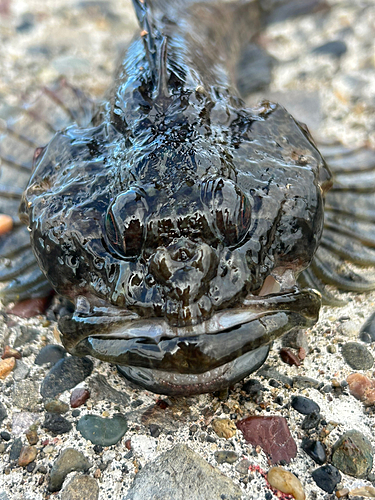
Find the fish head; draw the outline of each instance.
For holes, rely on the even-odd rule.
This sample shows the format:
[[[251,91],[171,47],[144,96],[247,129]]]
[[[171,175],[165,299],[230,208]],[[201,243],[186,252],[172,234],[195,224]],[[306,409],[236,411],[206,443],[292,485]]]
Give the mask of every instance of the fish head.
[[[291,329],[312,325],[318,319],[320,295],[312,290],[300,290],[296,281],[299,273],[309,265],[320,240],[323,226],[324,194],[331,184],[329,171],[305,128],[293,119],[281,106],[264,103],[255,110],[246,111],[230,108],[226,115],[212,113],[209,133],[200,130],[188,112],[182,121],[180,109],[177,117],[156,134],[155,124],[145,123],[136,141],[132,141],[112,125],[105,123],[84,131],[75,126],[57,134],[38,157],[21,206],[21,215],[29,225],[34,252],[41,268],[57,292],[70,299],[73,305],[60,317],[59,326],[63,343],[72,354],[89,354],[122,366],[127,377],[157,392],[191,393],[212,391],[238,380],[263,364],[273,340]]]

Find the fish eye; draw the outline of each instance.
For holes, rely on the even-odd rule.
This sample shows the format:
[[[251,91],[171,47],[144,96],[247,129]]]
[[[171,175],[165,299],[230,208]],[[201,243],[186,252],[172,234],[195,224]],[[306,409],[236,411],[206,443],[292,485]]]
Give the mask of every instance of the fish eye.
[[[251,221],[251,204],[249,199],[234,182],[229,179],[219,178],[208,179],[202,183],[202,201],[209,210],[214,220],[214,224],[228,246],[233,246],[240,242],[248,231]]]
[[[126,192],[118,195],[110,205],[106,213],[105,226],[106,234],[111,247],[119,256],[127,258],[133,258],[138,256],[141,252],[144,239],[145,225],[144,223],[148,210],[147,202],[144,195],[136,189],[131,189]]]

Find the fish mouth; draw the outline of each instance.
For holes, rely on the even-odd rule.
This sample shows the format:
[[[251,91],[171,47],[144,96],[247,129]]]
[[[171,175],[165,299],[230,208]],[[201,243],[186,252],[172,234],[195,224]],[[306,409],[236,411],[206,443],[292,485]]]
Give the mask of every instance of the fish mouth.
[[[58,322],[62,342],[70,353],[79,356],[90,355],[102,360],[119,365],[120,372],[133,381],[155,392],[170,394],[191,394],[212,391],[232,384],[258,368],[266,360],[271,342],[293,329],[310,327],[317,322],[321,303],[320,293],[314,290],[293,288],[293,290],[246,297],[240,307],[217,311],[212,317],[196,325],[182,326],[172,326],[163,318],[142,318],[134,313],[106,307],[88,307],[87,299],[81,297],[76,302],[77,306],[74,313],[63,315]]]

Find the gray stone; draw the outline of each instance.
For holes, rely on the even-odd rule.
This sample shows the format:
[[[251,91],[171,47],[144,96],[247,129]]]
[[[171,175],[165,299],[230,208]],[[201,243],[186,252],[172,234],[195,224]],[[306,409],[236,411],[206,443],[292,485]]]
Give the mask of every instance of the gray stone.
[[[85,357],[81,358],[72,356],[60,360],[53,366],[43,381],[40,392],[44,398],[49,399],[55,398],[59,394],[74,387],[78,384],[86,379],[91,373],[93,369],[93,364],[91,360]]]
[[[48,363],[52,366],[56,364],[59,360],[64,358],[67,354],[65,350],[62,346],[52,344],[48,344],[42,348],[36,357],[35,364],[41,366]]]
[[[9,498],[6,492],[2,491],[4,492],[0,492],[0,500],[9,500]]]
[[[89,440],[94,444],[105,446],[110,446],[117,443],[122,437],[124,435],[128,428],[127,422],[124,416],[120,414],[112,416],[114,418],[105,418],[98,416],[89,414],[82,416],[77,425],[77,429],[85,439]]]
[[[80,452],[72,448],[68,448],[63,450],[55,462],[50,473],[48,488],[48,491],[55,492],[60,490],[67,474],[73,471],[78,471],[82,472],[88,470],[90,467],[90,463],[86,457]]]
[[[6,417],[7,419],[7,412],[6,408],[3,404],[3,403],[0,402],[0,424]]]
[[[101,401],[109,401],[122,406],[128,406],[130,400],[129,396],[124,393],[117,390],[110,385],[106,380],[104,376],[99,374],[93,377],[92,377],[89,383],[90,393],[90,397],[94,402]]]
[[[30,369],[27,364],[20,360],[16,360],[16,367],[14,371],[12,372],[13,378],[16,382],[26,379],[29,373]]]
[[[99,487],[97,481],[93,478],[89,476],[84,475],[77,476],[71,481],[64,488],[61,493],[61,500],[79,500],[83,499],[88,500],[97,500],[99,497]]]
[[[206,461],[184,444],[180,444],[161,455],[153,462],[149,463],[137,474],[136,478],[127,494],[122,500],[185,500],[190,497],[196,500],[240,500],[242,496],[241,489],[217,469],[209,465]]]
[[[18,382],[15,386],[14,391],[12,395],[12,399],[14,406],[23,410],[32,411],[37,411],[40,397],[39,390],[39,384],[36,382],[28,379]]]
[[[366,370],[371,369],[374,363],[374,359],[372,355],[368,349],[363,345],[359,343],[355,342],[349,342],[344,344],[342,348],[342,354],[346,362],[352,369],[357,370]]]

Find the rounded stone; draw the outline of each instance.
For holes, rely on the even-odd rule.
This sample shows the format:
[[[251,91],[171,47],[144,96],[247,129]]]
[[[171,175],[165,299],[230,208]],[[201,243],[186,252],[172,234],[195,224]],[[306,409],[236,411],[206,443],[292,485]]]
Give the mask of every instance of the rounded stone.
[[[343,473],[359,478],[366,478],[372,468],[373,460],[373,452],[371,443],[363,434],[355,430],[351,430],[342,435],[334,445],[332,451],[332,463]]]
[[[372,368],[374,363],[374,359],[372,355],[365,346],[359,343],[355,342],[349,342],[342,346],[342,354],[346,362],[352,369],[357,370],[367,370]]]
[[[85,471],[90,468],[90,464],[86,457],[80,452],[72,448],[68,448],[63,450],[55,462],[51,470],[49,479],[48,490],[52,492],[55,492],[60,490],[67,474],[73,471]]]
[[[99,487],[97,482],[94,478],[87,475],[81,475],[74,477],[62,491],[61,494],[61,500],[79,500],[83,499],[88,500],[97,500],[99,497]]]
[[[304,415],[308,415],[314,413],[319,413],[320,409],[319,405],[312,400],[306,397],[302,396],[294,396],[291,401],[291,406],[298,412]]]
[[[227,450],[219,450],[214,453],[215,459],[219,464],[227,463],[231,464],[237,461],[238,457],[237,453],[233,451]]]
[[[119,414],[114,416],[113,418],[104,418],[94,415],[84,415],[77,424],[77,429],[85,439],[89,440],[94,444],[98,444],[104,446],[110,446],[117,443],[127,431],[128,427],[125,417]]]
[[[32,446],[24,446],[21,450],[18,460],[18,465],[24,467],[34,461],[36,457],[38,452],[36,447]]]
[[[91,360],[85,357],[81,358],[71,356],[60,360],[53,366],[43,381],[40,392],[43,397],[50,400],[66,390],[72,389],[81,382],[83,382],[92,372],[93,368],[93,364]]]
[[[305,494],[301,483],[295,475],[281,467],[274,467],[269,470],[267,475],[267,479],[271,486],[276,489],[283,493],[290,494],[297,500],[305,500]]]
[[[224,419],[217,419],[213,420],[211,424],[213,429],[217,435],[221,438],[229,439],[235,435],[237,431],[236,425],[235,424],[232,420],[223,418]]]
[[[320,488],[328,493],[333,493],[336,488],[337,484],[341,481],[341,475],[339,471],[333,466],[329,464],[321,467],[317,469],[312,472],[312,477],[315,482]]]
[[[59,345],[49,344],[42,348],[39,352],[35,359],[35,364],[40,366],[44,364],[50,363],[51,366],[55,365],[59,360],[64,358],[67,354],[64,348]]]

